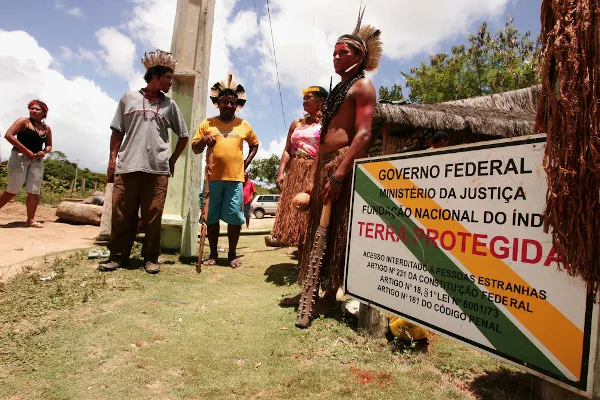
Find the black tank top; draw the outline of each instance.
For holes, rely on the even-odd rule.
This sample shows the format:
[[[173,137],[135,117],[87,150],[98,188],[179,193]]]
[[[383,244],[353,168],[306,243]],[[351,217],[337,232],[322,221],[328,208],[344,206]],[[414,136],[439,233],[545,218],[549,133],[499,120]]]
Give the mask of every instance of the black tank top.
[[[46,134],[40,135],[36,131],[29,128],[27,128],[22,131],[16,134],[17,140],[25,147],[32,152],[36,153],[42,150],[46,138]]]

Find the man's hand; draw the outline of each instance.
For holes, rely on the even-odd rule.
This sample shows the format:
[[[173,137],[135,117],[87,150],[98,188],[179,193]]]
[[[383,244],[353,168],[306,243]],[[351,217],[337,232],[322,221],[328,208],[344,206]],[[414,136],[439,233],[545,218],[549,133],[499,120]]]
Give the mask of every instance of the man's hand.
[[[284,180],[284,175],[279,173],[276,179],[276,185],[279,191],[282,192],[283,188]]]
[[[45,157],[46,153],[44,151],[40,151],[36,153],[35,152],[34,157],[36,159],[43,159]]]
[[[114,161],[109,161],[107,172],[107,183],[114,183],[115,172],[116,166],[116,162]]]
[[[201,140],[203,141],[203,145],[206,146],[214,146],[216,143],[216,139],[215,137],[211,135],[206,135],[208,136],[204,136]]]
[[[331,203],[335,203],[338,199],[340,195],[341,189],[341,187],[339,187],[332,185],[330,180],[328,180],[324,187],[322,195],[323,195],[323,204],[327,203],[329,200]]]
[[[174,175],[174,171],[176,160],[175,161],[172,157],[170,158],[169,159],[169,164],[170,174],[172,178]]]

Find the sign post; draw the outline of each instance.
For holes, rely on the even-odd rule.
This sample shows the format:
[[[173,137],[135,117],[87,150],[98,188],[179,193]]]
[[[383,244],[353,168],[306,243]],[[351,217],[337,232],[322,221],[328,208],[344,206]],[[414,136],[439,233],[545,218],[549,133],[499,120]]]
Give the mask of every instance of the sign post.
[[[481,350],[579,394],[591,397],[596,349],[598,307],[581,279],[572,277],[557,268],[558,258],[552,246],[550,235],[543,232],[541,215],[545,207],[546,179],[542,165],[545,143],[544,134],[531,137],[480,143],[472,145],[359,160],[355,164],[345,279],[345,291],[351,296]]]

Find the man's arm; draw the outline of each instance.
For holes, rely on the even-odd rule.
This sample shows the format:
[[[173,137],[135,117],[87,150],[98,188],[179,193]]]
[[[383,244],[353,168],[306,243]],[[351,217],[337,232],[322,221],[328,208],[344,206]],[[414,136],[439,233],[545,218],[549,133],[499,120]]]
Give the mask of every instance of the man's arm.
[[[169,163],[170,173],[172,177],[174,174],[174,170],[175,164],[177,160],[186,147],[188,142],[188,137],[180,137],[176,145],[176,147],[174,151],[169,159]]]
[[[339,185],[332,185],[331,181],[326,183],[324,190],[324,201],[329,200],[335,202],[339,196],[341,189],[341,183],[351,171],[353,167],[354,160],[365,155],[367,145],[370,140],[374,110],[376,102],[376,95],[375,90],[371,82],[366,79],[362,79],[355,84],[351,90],[356,105],[355,118],[355,134],[344,158],[331,178]]]
[[[118,152],[121,146],[124,135],[121,132],[114,128],[112,128],[112,132],[110,140],[110,150],[108,166],[107,173],[107,183],[114,183],[114,178],[116,166],[116,160]]]
[[[252,146],[250,147],[248,156],[247,157],[244,161],[244,170],[246,170],[252,161],[257,152],[258,148],[258,144],[254,146]]]
[[[213,146],[216,142],[216,141],[215,137],[211,135],[208,135],[201,138],[193,140],[192,145],[192,151],[196,154],[203,152],[206,146]]]

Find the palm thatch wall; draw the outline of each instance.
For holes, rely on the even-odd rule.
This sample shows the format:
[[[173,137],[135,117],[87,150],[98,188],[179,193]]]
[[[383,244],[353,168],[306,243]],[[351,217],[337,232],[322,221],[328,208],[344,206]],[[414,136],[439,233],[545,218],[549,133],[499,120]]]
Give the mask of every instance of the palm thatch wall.
[[[497,94],[433,104],[377,104],[374,115],[373,132],[373,146],[368,153],[377,154],[377,142],[381,142],[384,131],[389,131],[390,136],[400,139],[398,151],[416,150],[425,148],[426,139],[439,129],[449,133],[451,145],[533,134],[539,86]]]

